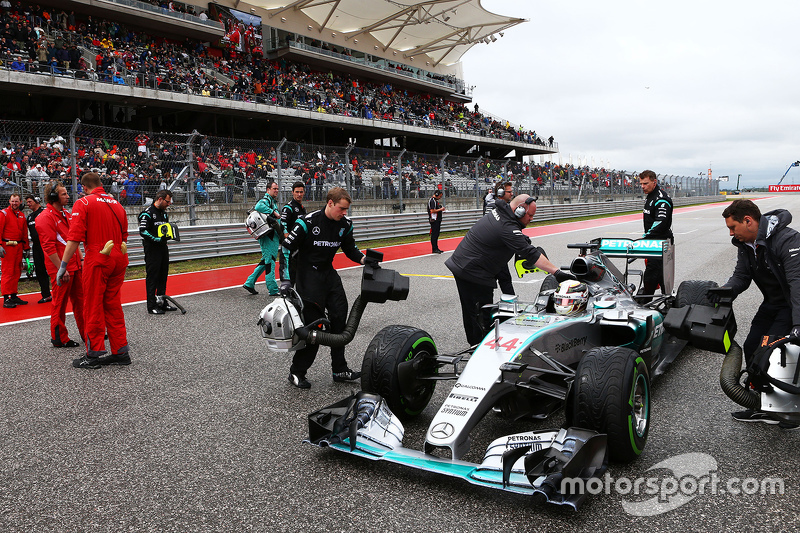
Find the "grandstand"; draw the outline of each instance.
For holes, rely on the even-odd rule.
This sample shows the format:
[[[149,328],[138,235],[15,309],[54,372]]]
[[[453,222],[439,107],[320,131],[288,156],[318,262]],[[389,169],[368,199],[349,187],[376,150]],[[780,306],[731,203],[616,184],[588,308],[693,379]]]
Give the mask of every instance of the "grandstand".
[[[76,118],[89,124],[154,131],[190,132],[194,129],[212,135],[347,146],[350,141],[365,147],[380,138],[411,151],[503,157],[513,149],[516,156],[556,152],[557,146],[533,132],[470,105],[471,89],[461,75],[459,59],[471,47],[523,21],[485,12],[476,0],[428,1],[405,7],[395,2],[264,1],[214,3],[203,6],[160,1],[161,7],[134,0],[65,0],[38,4],[18,3],[3,13],[4,20],[23,25],[22,33],[10,32],[1,52],[4,70],[0,75],[0,90],[9,104],[1,114],[6,119],[71,122]]]
[[[172,186],[178,204],[251,204],[274,178],[286,193],[295,179],[305,181],[311,207],[331,185],[344,185],[362,205],[368,200],[379,214],[421,209],[434,188],[442,188],[451,208],[474,209],[492,183],[513,178],[516,191],[549,197],[549,202],[596,201],[637,192],[634,175],[621,171],[556,164],[557,142],[535,131],[491,114],[471,101],[472,88],[461,72],[460,58],[472,45],[491,42],[524,20],[488,13],[477,0],[438,0],[409,4],[386,0],[229,1],[199,5],[161,0],[49,0],[37,4],[19,1],[0,11],[0,125],[1,205],[11,191],[39,191],[50,176],[72,181],[82,172],[96,168],[111,191],[134,212],[163,185]],[[674,197],[692,190],[684,177],[666,183]],[[540,155],[539,165],[523,162],[523,156]]]

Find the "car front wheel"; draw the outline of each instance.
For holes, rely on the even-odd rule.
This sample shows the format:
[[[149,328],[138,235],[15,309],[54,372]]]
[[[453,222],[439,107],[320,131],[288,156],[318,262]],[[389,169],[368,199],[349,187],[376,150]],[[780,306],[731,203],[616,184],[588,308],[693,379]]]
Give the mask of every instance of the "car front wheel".
[[[608,434],[609,459],[616,462],[628,463],[634,460],[642,453],[648,437],[651,415],[649,370],[643,358],[635,350],[619,347],[599,347],[588,351],[579,363],[573,386],[572,425]]]
[[[434,391],[436,381],[417,378],[423,374],[431,374],[436,372],[436,363],[427,357],[438,353],[434,342],[428,333],[420,329],[408,326],[390,325],[379,331],[369,344],[363,359],[361,383],[364,391],[378,394],[383,397],[392,412],[402,419],[409,419],[421,413],[428,404]]]

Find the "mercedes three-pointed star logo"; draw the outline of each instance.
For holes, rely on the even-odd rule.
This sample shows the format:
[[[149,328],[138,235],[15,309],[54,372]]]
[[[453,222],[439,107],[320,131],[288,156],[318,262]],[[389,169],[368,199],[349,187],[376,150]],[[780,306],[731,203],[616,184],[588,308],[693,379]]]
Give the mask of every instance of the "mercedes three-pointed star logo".
[[[454,428],[452,424],[445,422],[443,422],[436,425],[431,429],[430,433],[431,437],[438,439],[443,439],[448,437],[452,435],[454,431]]]

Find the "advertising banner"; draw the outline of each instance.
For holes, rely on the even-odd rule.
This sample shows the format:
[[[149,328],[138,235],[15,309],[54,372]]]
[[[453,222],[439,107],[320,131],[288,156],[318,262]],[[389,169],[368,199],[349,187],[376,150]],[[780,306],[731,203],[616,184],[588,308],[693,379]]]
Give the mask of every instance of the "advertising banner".
[[[800,192],[800,185],[789,184],[791,185],[769,185],[769,192]]]

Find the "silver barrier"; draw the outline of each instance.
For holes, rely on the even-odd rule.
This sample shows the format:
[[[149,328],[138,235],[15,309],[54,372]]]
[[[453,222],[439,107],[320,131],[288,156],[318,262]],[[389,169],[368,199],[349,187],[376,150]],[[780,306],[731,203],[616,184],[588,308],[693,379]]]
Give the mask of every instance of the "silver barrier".
[[[172,262],[254,253],[260,252],[257,241],[248,234],[242,223],[210,226],[188,226],[180,228],[181,242],[170,242],[170,258]],[[404,214],[357,216],[352,218],[354,225],[354,236],[358,243],[377,239],[413,236],[418,235],[422,238],[429,230],[426,212],[413,212]],[[613,202],[547,205],[540,205],[535,216],[536,222],[602,215],[609,215],[642,210],[643,200]],[[442,222],[442,232],[470,229],[481,215],[480,209],[445,212]],[[144,265],[144,251],[135,226],[129,225],[130,234],[128,251],[131,266]],[[673,200],[676,207],[694,204],[727,201],[725,196],[677,198]]]

